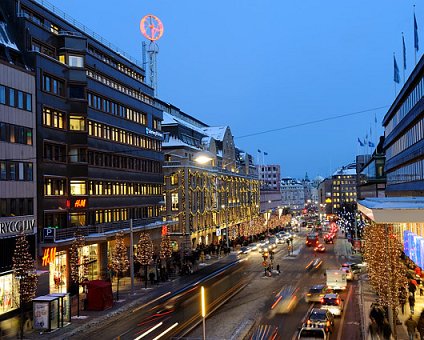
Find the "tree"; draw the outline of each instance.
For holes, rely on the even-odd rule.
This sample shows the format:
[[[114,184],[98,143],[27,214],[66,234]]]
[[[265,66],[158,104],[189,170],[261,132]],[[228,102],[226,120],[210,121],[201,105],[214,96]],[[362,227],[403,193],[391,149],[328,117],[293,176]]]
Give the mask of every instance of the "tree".
[[[124,243],[124,235],[122,231],[116,234],[116,238],[115,245],[112,252],[111,264],[111,268],[116,272],[117,276],[117,300],[119,300],[119,280],[122,273],[129,269],[129,261],[126,247]]]
[[[80,300],[79,295],[79,287],[82,281],[87,277],[88,273],[88,259],[80,253],[82,248],[85,246],[85,237],[78,231],[74,234],[74,239],[69,251],[70,257],[70,270],[71,278],[73,282],[77,289],[77,316],[79,317],[80,306],[79,304]]]
[[[20,338],[23,339],[24,317],[24,311],[25,305],[33,299],[36,293],[38,279],[36,272],[34,261],[29,251],[29,245],[25,234],[22,233],[17,236],[15,249],[12,261],[13,261],[13,270],[14,278],[17,282],[19,294],[20,320]]]
[[[160,258],[164,260],[165,260],[166,268],[167,272],[169,269],[169,259],[171,258],[172,254],[172,249],[170,237],[168,233],[166,232],[162,234],[162,236],[160,248]]]
[[[145,288],[147,288],[147,266],[152,259],[153,257],[153,245],[149,235],[145,232],[141,232],[139,240],[137,247],[137,253],[136,258],[139,263],[144,266]]]

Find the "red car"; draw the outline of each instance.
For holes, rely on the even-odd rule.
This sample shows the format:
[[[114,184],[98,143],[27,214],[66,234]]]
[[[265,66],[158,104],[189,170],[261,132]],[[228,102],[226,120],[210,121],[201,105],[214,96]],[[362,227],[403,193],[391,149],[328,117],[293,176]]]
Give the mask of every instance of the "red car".
[[[318,244],[314,249],[314,251],[319,252],[325,252],[326,249],[324,245],[322,244]]]

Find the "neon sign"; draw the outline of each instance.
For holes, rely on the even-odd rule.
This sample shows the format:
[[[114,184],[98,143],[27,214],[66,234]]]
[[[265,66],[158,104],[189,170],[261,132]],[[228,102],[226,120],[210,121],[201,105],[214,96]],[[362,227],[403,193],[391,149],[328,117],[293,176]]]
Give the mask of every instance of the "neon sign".
[[[86,206],[86,201],[88,200],[84,199],[77,199],[74,204],[74,208],[85,208]]]
[[[164,27],[160,19],[157,17],[153,15],[149,14],[149,15],[144,16],[140,22],[140,30],[141,32],[148,40],[153,41],[160,39],[163,34]]]
[[[54,262],[56,255],[56,247],[53,247],[49,248],[44,248],[44,250],[42,260],[42,266],[47,266],[49,263]]]

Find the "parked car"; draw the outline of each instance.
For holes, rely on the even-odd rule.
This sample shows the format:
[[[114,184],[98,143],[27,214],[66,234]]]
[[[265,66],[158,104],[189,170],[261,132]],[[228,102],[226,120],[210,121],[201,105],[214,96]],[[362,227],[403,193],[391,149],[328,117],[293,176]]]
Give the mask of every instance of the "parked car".
[[[341,315],[343,311],[343,302],[338,293],[330,293],[330,294],[326,294],[321,300],[321,309],[325,309],[329,311],[334,315],[337,316],[341,316]]]
[[[309,327],[321,327],[327,332],[328,332],[332,333],[334,329],[334,318],[333,314],[329,311],[325,309],[319,308],[313,308],[308,316],[308,318],[306,324]]]
[[[305,296],[305,300],[307,303],[312,302],[320,302],[323,297],[328,293],[332,292],[333,291],[324,284],[319,284],[311,287],[309,289]]]

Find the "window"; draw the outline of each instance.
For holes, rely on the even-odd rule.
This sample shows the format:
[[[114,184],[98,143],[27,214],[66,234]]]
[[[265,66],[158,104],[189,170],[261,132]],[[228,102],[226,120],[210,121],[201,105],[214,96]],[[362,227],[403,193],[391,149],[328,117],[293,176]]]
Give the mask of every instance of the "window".
[[[66,128],[65,119],[65,115],[63,112],[57,111],[53,109],[45,107],[43,107],[43,125],[51,127],[60,129],[64,129]]]
[[[57,162],[66,162],[66,145],[51,143],[45,143],[44,146],[44,159],[47,160]]]
[[[15,105],[15,90],[11,88],[7,88],[9,89],[9,106],[14,107]]]
[[[64,96],[64,82],[47,75],[43,75],[42,84],[44,92],[45,91],[56,95],[63,96]]]
[[[70,98],[85,99],[85,87],[80,85],[72,85],[70,86],[69,87],[69,96]]]
[[[63,178],[45,178],[44,183],[44,195],[47,196],[62,196],[66,194],[66,180]]]
[[[59,27],[53,24],[51,24],[50,27],[50,31],[55,34],[58,34],[59,32]]]
[[[32,111],[32,95],[27,93],[25,95],[25,109],[28,111]]]
[[[69,119],[69,124],[70,130],[75,131],[85,131],[86,129],[85,122],[85,118],[80,116],[75,116],[71,115]]]
[[[173,211],[177,211],[179,210],[179,206],[178,193],[172,193],[171,195],[172,209]]]
[[[71,195],[86,195],[86,182],[82,180],[71,180],[70,183],[70,190]]]
[[[72,147],[74,148],[70,148],[69,153],[69,161],[73,163],[83,163],[87,162],[87,149],[83,148],[78,148]]]
[[[69,59],[68,65],[71,67],[76,67],[83,68],[84,66],[84,59],[82,56],[70,55],[69,54],[68,61]]]
[[[64,64],[66,63],[65,59],[65,55],[59,55],[58,59],[59,61],[60,62]]]
[[[0,104],[6,104],[6,87],[2,85],[0,85]]]

